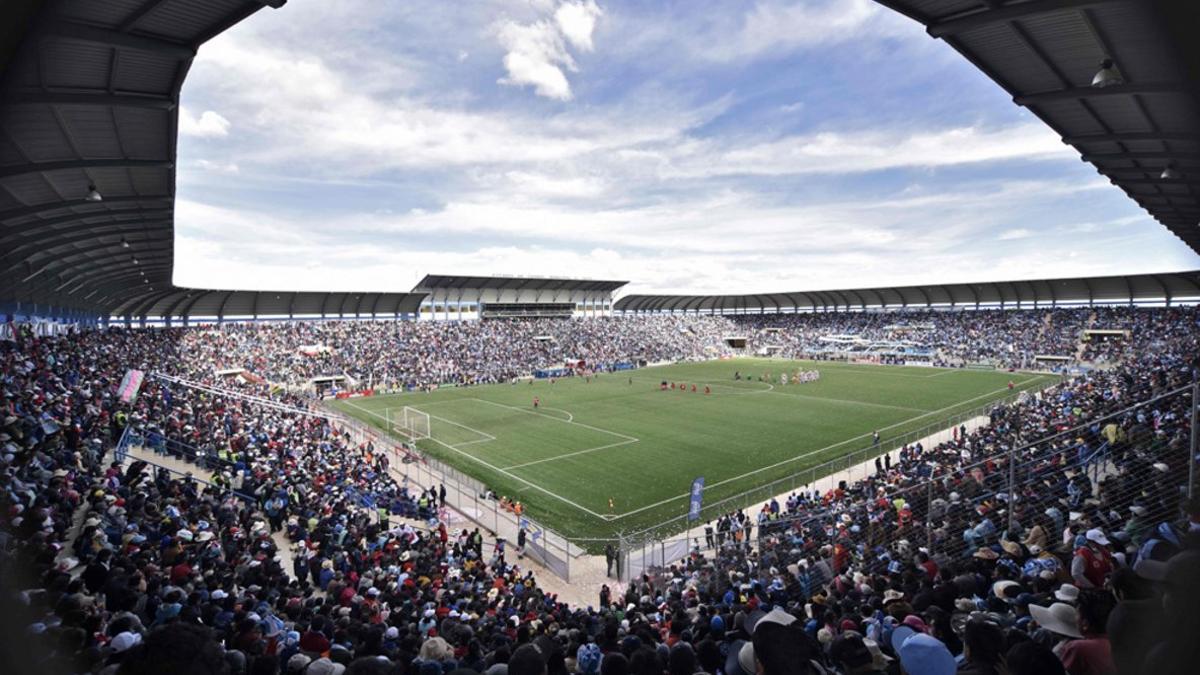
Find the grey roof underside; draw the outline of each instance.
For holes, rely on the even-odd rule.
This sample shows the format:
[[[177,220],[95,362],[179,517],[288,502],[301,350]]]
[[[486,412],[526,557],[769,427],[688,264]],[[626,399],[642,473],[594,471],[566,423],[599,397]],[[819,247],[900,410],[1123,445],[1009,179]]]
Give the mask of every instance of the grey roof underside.
[[[1200,271],[1174,273],[953,284],[947,284],[737,295],[631,295],[620,298],[614,305],[614,310],[636,312],[689,311],[707,312],[714,311],[753,312],[855,310],[869,307],[914,308],[941,306],[971,307],[982,305],[1028,306],[1073,303],[1117,303],[1182,299],[1200,299]]]
[[[427,275],[414,287],[414,291],[432,291],[436,289],[516,290],[589,291],[610,292],[615,291],[628,283],[624,281],[531,277],[475,276],[438,275]]]
[[[22,31],[2,31],[0,94],[0,299],[105,313],[172,288],[176,139],[180,89],[201,44],[266,6],[281,6],[285,0],[47,0],[40,2],[13,0],[0,7],[0,22],[23,20]],[[104,198],[102,202],[85,201],[89,185],[95,185]]]
[[[425,293],[319,292],[219,290],[169,288],[125,301],[112,310],[112,315],[138,318],[159,317],[297,317],[314,316],[348,318],[358,318],[415,314],[426,297]]]
[[[1200,253],[1200,42],[1195,38],[1200,22],[1200,3],[1193,0],[875,0],[925,25],[930,36],[944,40],[1062,137],[1088,162],[1191,248]],[[1112,59],[1125,84],[1101,88],[1090,86],[1104,59]],[[1175,180],[1161,179],[1162,172],[1170,164],[1182,175]]]

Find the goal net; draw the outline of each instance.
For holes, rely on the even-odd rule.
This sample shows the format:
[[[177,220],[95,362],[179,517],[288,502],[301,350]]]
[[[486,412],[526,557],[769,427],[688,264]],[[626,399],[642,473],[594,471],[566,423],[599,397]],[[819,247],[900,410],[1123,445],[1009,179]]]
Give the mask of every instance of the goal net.
[[[391,409],[392,419],[392,428],[395,432],[404,436],[411,441],[416,441],[430,438],[430,416],[426,413],[407,406],[400,409]]]

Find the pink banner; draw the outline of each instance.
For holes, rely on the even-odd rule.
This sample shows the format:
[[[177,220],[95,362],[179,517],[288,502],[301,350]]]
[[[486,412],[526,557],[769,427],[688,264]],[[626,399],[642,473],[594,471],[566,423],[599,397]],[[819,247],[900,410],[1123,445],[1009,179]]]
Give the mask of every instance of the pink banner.
[[[139,370],[129,370],[125,375],[118,389],[119,399],[124,403],[131,403],[137,396],[144,379],[144,373]]]

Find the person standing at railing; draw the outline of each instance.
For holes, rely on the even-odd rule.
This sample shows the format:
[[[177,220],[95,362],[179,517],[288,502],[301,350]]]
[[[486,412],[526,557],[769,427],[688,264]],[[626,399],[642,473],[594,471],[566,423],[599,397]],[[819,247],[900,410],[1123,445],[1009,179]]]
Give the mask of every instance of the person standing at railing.
[[[286,516],[287,501],[283,493],[277,492],[274,496],[268,499],[265,504],[265,510],[269,521],[272,534],[282,530],[282,523]]]

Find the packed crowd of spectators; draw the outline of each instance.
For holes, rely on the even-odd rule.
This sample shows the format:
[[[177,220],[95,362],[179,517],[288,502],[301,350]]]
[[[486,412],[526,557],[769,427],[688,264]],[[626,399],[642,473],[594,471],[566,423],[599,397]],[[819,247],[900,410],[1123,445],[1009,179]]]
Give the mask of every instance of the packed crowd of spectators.
[[[408,484],[389,468],[390,458],[309,409],[306,399],[273,393],[271,403],[152,380],[133,403],[120,403],[114,388],[130,367],[211,382],[222,369],[244,367],[269,380],[290,380],[332,368],[415,383],[446,376],[461,382],[502,381],[549,358],[671,360],[719,355],[729,320],[690,317],[444,324],[299,323],[214,330],[101,331],[42,338],[17,328],[17,340],[0,342],[0,617],[6,638],[0,656],[13,673],[359,673],[533,675],[717,675],[897,672],[1128,673],[1193,672],[1200,659],[1195,608],[1200,601],[1200,505],[1171,490],[1187,472],[1188,398],[1164,395],[1196,377],[1198,314],[1189,308],[1165,320],[1121,317],[1151,350],[1114,352],[1111,366],[994,412],[991,423],[935,448],[907,447],[878,474],[826,494],[798,493],[761,513],[737,514],[717,525],[713,550],[698,549],[675,567],[602,593],[596,606],[568,606],[549,593],[500,546],[485,546],[478,531],[450,531],[437,521],[438,487]],[[129,426],[158,452],[177,454],[213,472],[212,485],[133,462],[112,462],[111,449]],[[563,350],[519,359],[493,346],[513,334]],[[999,345],[994,319],[980,315],[962,330]],[[1033,312],[1029,318],[1004,317],[1023,335],[1051,322]],[[314,362],[300,346],[325,346]],[[293,548],[286,568],[279,537]]]
[[[732,353],[726,338],[748,337],[747,352],[767,351],[784,358],[850,358],[903,355],[944,367],[983,363],[1006,368],[1051,369],[1082,361],[1107,365],[1154,346],[1154,342],[1195,318],[1195,309],[1074,308],[1052,310],[908,311],[721,316],[695,315],[656,315],[579,319],[533,319],[470,321],[294,322],[227,324],[220,327],[170,331],[178,342],[179,372],[204,381],[217,372],[243,370],[271,382],[302,384],[315,377],[345,376],[355,385],[395,389],[502,382],[578,361],[593,370],[609,370],[619,365],[714,358]],[[1082,331],[1089,327],[1128,330],[1130,335],[1083,340]],[[1038,361],[1037,356],[1063,357],[1063,361]],[[859,339],[858,343],[830,341],[835,337]]]
[[[728,323],[718,317],[683,317],[651,316],[618,318],[489,320],[485,321],[305,322],[230,325],[219,330],[186,331],[180,335],[181,347],[192,361],[221,369],[243,368],[272,381],[300,383],[315,376],[346,374],[361,384],[372,383],[396,389],[442,384],[477,384],[503,382],[531,375],[537,369],[560,367],[565,363],[582,361],[588,369],[603,370],[626,364],[713,358],[730,352],[721,340]]]
[[[1119,363],[1140,353],[1145,353],[1169,347],[1172,342],[1185,336],[1192,331],[1195,324],[1195,307],[1149,308],[1122,308],[1097,308],[1096,318],[1091,328],[1098,331],[1121,331],[1115,335],[1098,334],[1090,337],[1085,343],[1084,360],[1100,364]]]
[[[950,366],[981,363],[1010,368],[1049,369],[1059,364],[1052,362],[1037,362],[1036,356],[1065,356],[1068,363],[1076,361],[1082,331],[1091,317],[1091,309],[1078,309],[948,311],[912,310],[865,313],[834,313],[788,314],[735,317],[739,325],[754,331],[755,348],[771,346],[778,349],[778,354],[787,358],[890,355],[917,348],[928,353],[927,360],[935,365]],[[856,337],[861,343],[834,342],[831,337]]]

